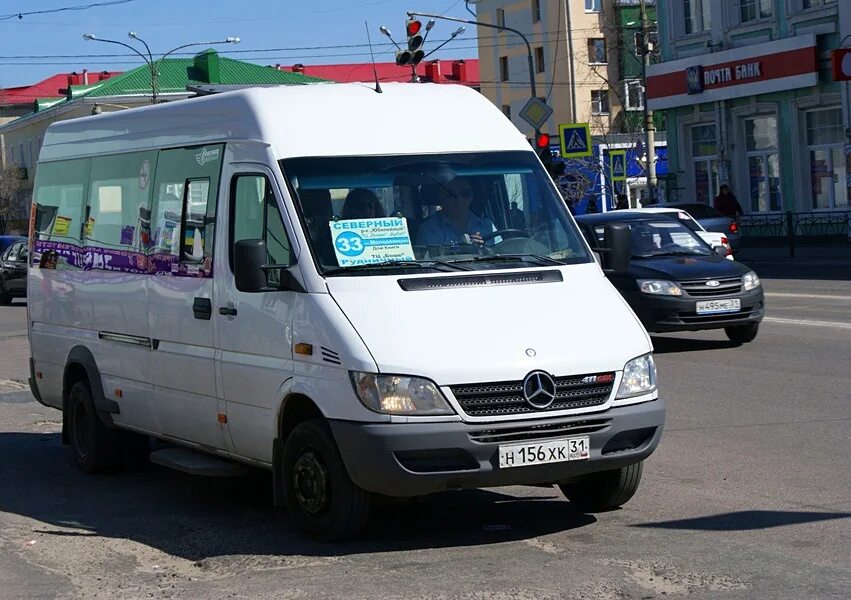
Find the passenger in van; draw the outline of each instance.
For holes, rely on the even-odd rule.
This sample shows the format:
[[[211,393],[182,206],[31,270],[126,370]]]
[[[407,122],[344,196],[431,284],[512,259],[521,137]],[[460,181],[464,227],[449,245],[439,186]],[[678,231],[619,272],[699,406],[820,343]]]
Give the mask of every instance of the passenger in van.
[[[342,211],[342,220],[376,218],[382,218],[386,216],[384,209],[378,197],[373,191],[363,188],[356,188],[349,192],[344,203]]]
[[[473,188],[469,182],[463,178],[457,177],[448,183],[439,187],[439,201],[442,209],[422,223],[417,233],[416,244],[420,246],[448,246],[471,243],[477,245],[485,245],[484,236],[497,230],[490,218],[477,215],[470,210],[473,199]],[[495,240],[488,240],[489,245],[495,244]]]

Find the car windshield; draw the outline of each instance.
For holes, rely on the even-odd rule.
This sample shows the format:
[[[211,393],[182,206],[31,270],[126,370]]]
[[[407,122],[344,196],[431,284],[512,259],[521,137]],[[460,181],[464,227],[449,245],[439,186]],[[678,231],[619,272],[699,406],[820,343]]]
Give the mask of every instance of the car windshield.
[[[633,258],[646,258],[662,256],[708,256],[713,254],[712,250],[705,242],[677,220],[664,218],[657,220],[624,221],[630,228],[632,252]],[[603,240],[604,230],[604,225],[597,225],[595,229],[599,239]]]
[[[583,263],[593,261],[563,201],[531,152],[489,152],[460,154],[315,158],[283,159],[280,165],[295,197],[304,229],[321,272],[327,275],[472,270]]]

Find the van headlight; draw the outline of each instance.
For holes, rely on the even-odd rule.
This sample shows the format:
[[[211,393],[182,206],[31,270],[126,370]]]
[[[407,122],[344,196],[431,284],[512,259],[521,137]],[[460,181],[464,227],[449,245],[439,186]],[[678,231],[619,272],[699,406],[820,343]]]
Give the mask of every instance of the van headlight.
[[[744,291],[750,291],[757,288],[761,285],[759,278],[755,272],[752,271],[745,274],[742,279],[743,283],[743,287]]]
[[[673,282],[662,280],[638,280],[638,283],[640,291],[647,294],[658,295],[681,296],[683,295],[682,289]]]
[[[645,394],[655,391],[657,386],[655,361],[652,354],[646,354],[630,361],[624,366],[623,375],[617,395],[617,399],[627,398]]]
[[[424,378],[356,372],[349,372],[357,396],[367,408],[376,412],[395,415],[445,415],[454,413],[435,383]]]

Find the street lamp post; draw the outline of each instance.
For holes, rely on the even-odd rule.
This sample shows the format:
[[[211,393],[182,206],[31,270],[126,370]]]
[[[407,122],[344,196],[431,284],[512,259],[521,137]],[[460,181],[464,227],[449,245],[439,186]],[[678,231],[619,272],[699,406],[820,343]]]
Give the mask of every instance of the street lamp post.
[[[157,102],[158,93],[157,88],[158,64],[170,55],[179,50],[195,46],[205,46],[225,44],[237,44],[241,41],[239,37],[229,37],[224,40],[219,41],[197,42],[181,45],[170,50],[164,54],[159,59],[155,59],[147,43],[133,31],[128,33],[128,37],[143,44],[147,52],[147,56],[134,47],[126,43],[114,40],[100,38],[91,33],[87,33],[83,35],[83,39],[87,41],[96,41],[118,45],[122,46],[131,50],[143,59],[150,70],[151,76],[151,103],[154,104]]]
[[[530,43],[526,36],[518,30],[504,26],[481,22],[476,20],[463,19],[434,14],[415,12],[407,12],[410,18],[418,17],[443,20],[460,23],[485,27],[510,32],[515,34],[522,38],[527,48],[531,98],[537,98],[533,57]],[[536,127],[536,138],[540,132]]]
[[[643,95],[643,106],[645,126],[647,161],[647,185],[649,204],[655,204],[657,197],[657,183],[655,141],[655,125],[653,113],[648,107],[647,88],[647,70],[651,63],[650,37],[649,23],[645,0],[640,0],[640,15],[642,35],[642,73]]]

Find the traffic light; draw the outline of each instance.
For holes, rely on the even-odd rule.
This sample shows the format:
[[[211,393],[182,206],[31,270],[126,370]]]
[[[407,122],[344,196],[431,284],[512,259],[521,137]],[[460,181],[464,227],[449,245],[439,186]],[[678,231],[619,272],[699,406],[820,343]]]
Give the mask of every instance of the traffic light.
[[[545,168],[552,179],[557,180],[565,171],[565,163],[561,160],[554,159],[550,146],[550,135],[546,133],[536,133],[535,145],[538,150],[539,156]]]
[[[422,32],[423,27],[421,21],[414,19],[408,19],[406,23],[407,45],[407,50],[403,49],[396,52],[396,64],[400,66],[415,66],[423,60],[425,53],[423,49],[424,39]]]

